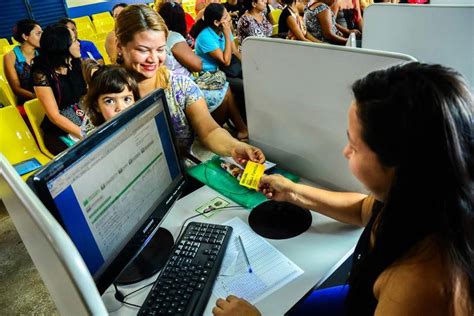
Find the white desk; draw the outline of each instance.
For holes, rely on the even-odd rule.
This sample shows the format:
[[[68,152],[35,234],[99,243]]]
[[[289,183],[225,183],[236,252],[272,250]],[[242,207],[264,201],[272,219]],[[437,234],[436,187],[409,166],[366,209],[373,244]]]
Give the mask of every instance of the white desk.
[[[282,315],[287,311],[306,293],[317,283],[321,281],[350,255],[362,231],[360,228],[343,224],[312,211],[313,222],[310,228],[304,233],[294,238],[283,240],[275,240],[267,239],[270,243],[305,271],[304,273],[292,282],[275,292],[256,304],[263,315]],[[178,201],[163,222],[162,227],[167,228],[176,238],[184,220],[193,215],[197,214],[194,210],[199,206],[217,196],[229,200],[207,186],[204,186]],[[202,216],[191,220],[214,223],[222,223],[237,216],[247,223],[249,211],[243,208],[223,210],[208,219]],[[127,302],[141,305],[151,288],[151,286],[128,298]],[[110,315],[133,315],[137,313],[137,308],[123,306],[116,311]],[[152,282],[156,276],[133,285],[120,287],[125,294],[139,287]],[[113,306],[107,303],[114,293],[113,287],[110,287],[103,296],[104,301],[110,312],[114,310]],[[217,298],[212,295],[210,299],[204,315],[212,315],[211,311]]]

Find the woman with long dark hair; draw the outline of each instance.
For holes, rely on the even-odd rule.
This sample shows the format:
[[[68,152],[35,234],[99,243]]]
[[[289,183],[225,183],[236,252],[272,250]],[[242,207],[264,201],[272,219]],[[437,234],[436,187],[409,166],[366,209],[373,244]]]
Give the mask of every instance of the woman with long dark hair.
[[[44,108],[46,115],[41,125],[44,134],[45,144],[51,153],[58,154],[68,146],[60,140],[61,136],[70,136],[74,138],[81,138],[81,131],[80,127],[85,116],[79,105],[80,99],[86,92],[86,85],[82,76],[81,63],[80,45],[73,32],[63,25],[58,24],[46,27],[41,37],[39,55],[33,59],[32,77],[35,94]]]
[[[437,65],[410,63],[374,72],[353,83],[354,100],[348,111],[348,143],[343,152],[348,161],[351,172],[372,193],[368,196],[358,193],[332,192],[294,183],[280,176],[265,176],[260,183],[260,189],[271,199],[290,202],[311,209],[343,222],[366,227],[355,249],[352,271],[348,283],[348,291],[338,291],[348,296],[340,298],[341,305],[346,305],[345,315],[474,315],[474,118],[473,99],[468,86],[459,74],[450,69]],[[231,296],[226,299],[219,299],[213,311],[215,315],[235,315],[238,310],[246,315],[257,315],[258,311],[246,301]],[[318,306],[310,301],[317,295],[317,289],[295,314],[318,315]]]
[[[30,78],[31,72],[31,63],[33,59],[38,53],[37,49],[39,48],[42,31],[41,27],[36,21],[29,19],[24,19],[18,21],[15,25],[13,32],[13,38],[20,44],[3,56],[4,62],[4,69],[7,80],[17,98],[17,104],[21,105],[28,100],[33,99],[35,96]]]

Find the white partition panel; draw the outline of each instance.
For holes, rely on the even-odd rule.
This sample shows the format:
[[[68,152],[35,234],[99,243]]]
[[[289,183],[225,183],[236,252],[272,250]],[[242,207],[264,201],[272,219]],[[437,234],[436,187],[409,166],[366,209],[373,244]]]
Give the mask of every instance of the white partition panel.
[[[21,238],[61,315],[107,315],[107,311],[96,287],[94,281],[78,251],[66,233],[59,224],[4,157],[0,153],[0,196]]]
[[[423,62],[442,64],[453,68],[462,73],[474,92],[474,5],[405,5],[375,4],[368,7],[364,14],[364,25],[362,47],[365,48],[396,52],[408,54]],[[446,4],[451,1],[443,0]]]
[[[275,39],[249,38],[243,42],[243,71],[247,116],[251,143],[263,149],[269,160],[275,161],[283,167],[319,184],[333,189],[363,191],[361,186],[348,169],[346,160],[341,153],[346,143],[347,111],[352,99],[351,83],[374,70],[379,69],[415,59],[406,55],[373,51],[362,49]]]

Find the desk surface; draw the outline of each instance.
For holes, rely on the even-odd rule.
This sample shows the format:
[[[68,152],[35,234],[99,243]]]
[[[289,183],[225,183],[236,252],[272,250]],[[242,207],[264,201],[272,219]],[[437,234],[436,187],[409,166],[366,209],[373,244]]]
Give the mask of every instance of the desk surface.
[[[312,211],[313,221],[311,227],[304,233],[294,238],[283,240],[266,239],[272,245],[290,259],[305,272],[290,283],[273,293],[256,304],[257,308],[265,315],[282,315],[287,311],[306,293],[316,284],[322,281],[350,255],[362,231],[360,228],[343,224]],[[176,238],[184,220],[193,215],[197,214],[194,210],[199,206],[217,196],[227,199],[209,187],[204,186],[178,201],[163,222],[161,226],[167,228]],[[207,219],[203,216],[191,219],[197,221],[215,223],[222,223],[232,218],[238,217],[248,224],[249,209],[235,209],[223,210]],[[125,306],[119,307],[118,303],[112,304],[114,290],[112,286],[102,296],[111,315],[135,315],[139,309],[133,307]],[[127,302],[141,305],[151,288],[151,286],[127,298]],[[153,281],[156,276],[132,285],[119,287],[125,294]],[[211,311],[217,298],[213,294],[210,299],[204,315],[212,315]]]

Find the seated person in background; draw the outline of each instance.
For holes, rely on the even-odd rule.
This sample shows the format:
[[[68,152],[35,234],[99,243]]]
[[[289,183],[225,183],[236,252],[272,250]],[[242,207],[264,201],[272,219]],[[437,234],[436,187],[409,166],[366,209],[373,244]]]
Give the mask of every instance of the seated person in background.
[[[243,4],[246,10],[245,14],[242,15],[238,22],[237,30],[239,38],[240,44],[242,46],[243,40],[247,37],[251,36],[262,37],[271,37],[273,29],[273,25],[270,23],[265,14],[269,14],[271,12],[266,12],[267,5],[266,0],[244,0]]]
[[[231,18],[232,22],[233,29],[235,30],[237,26],[238,21],[243,14],[244,14],[246,10],[241,0],[229,0],[223,4]]]
[[[116,62],[117,53],[116,48],[117,45],[116,40],[115,30],[111,30],[108,34],[106,38],[105,45],[105,49],[107,53],[112,64],[115,64]],[[128,6],[128,4],[124,3],[117,3],[112,9],[112,15],[115,21],[117,17],[124,8]]]
[[[312,42],[322,42],[314,37],[311,33],[307,32],[306,27],[302,18],[299,14],[297,2],[296,0],[281,0],[281,3],[285,5],[279,18],[278,25],[278,30],[281,37],[293,40],[307,41]]]
[[[337,0],[332,7],[332,9],[336,17],[336,23],[346,29],[352,30],[357,29],[362,32],[363,26],[363,20],[360,7],[360,0]]]
[[[308,31],[315,37],[321,41],[341,45],[345,45],[351,32],[355,33],[357,38],[362,34],[357,30],[353,30],[351,31],[337,24],[336,23],[335,15],[330,8],[337,0],[319,0],[307,6],[304,11],[304,21]]]
[[[17,22],[14,28],[13,38],[20,44],[3,56],[5,77],[17,98],[17,104],[12,104],[22,106],[25,101],[35,98],[34,91],[30,80],[31,62],[34,57],[38,55],[37,48],[39,48],[42,31],[41,27],[36,21],[29,19],[24,19]],[[19,112],[23,112],[22,107]]]
[[[165,62],[166,67],[175,74],[187,76],[194,80],[190,72],[201,72],[203,63],[201,58],[195,54],[186,42],[185,37],[186,26],[185,22],[184,11],[182,7],[173,3],[163,3],[159,9],[159,14],[161,15],[168,27],[167,48],[167,56]],[[206,101],[209,111],[218,124],[221,126],[229,119],[237,126],[245,126],[231,91],[227,82],[221,89],[208,89],[200,88]],[[243,134],[237,137],[244,138],[248,136],[246,129],[242,127]]]
[[[102,64],[104,63],[103,58],[93,42],[85,40],[79,40],[77,36],[77,28],[76,23],[72,20],[67,18],[63,18],[57,23],[64,25],[73,32],[80,45],[81,58],[85,60],[91,58]]]
[[[359,193],[333,192],[294,183],[284,177],[275,175],[261,177],[260,188],[267,197],[279,201],[286,201],[350,224],[366,227],[355,249],[353,265],[348,284],[322,304],[316,289],[295,311],[294,315],[396,315],[465,316],[474,314],[474,233],[474,154],[474,120],[473,97],[468,86],[458,73],[439,65],[409,63],[370,73],[352,85],[355,98],[348,110],[348,143],[343,151],[353,175],[372,193],[368,196]],[[260,315],[254,306],[241,299],[231,296],[218,300],[213,310],[214,315]],[[322,312],[322,307],[333,307]]]
[[[80,46],[73,32],[63,25],[57,24],[47,27],[43,32],[40,43],[39,55],[33,59],[32,76],[34,90],[45,111],[46,115],[41,125],[44,135],[45,144],[48,150],[55,155],[66,149],[67,145],[60,140],[60,136],[65,136],[69,134],[77,138],[81,138],[81,131],[80,127],[85,117],[79,106],[80,99],[86,92],[86,85],[82,76]]]
[[[219,4],[221,3],[220,0],[205,0],[204,4],[202,8],[202,9],[197,12],[195,20],[196,22],[203,18],[205,10],[205,9],[209,4],[214,3]]]
[[[83,69],[84,77],[88,87],[87,93],[82,100],[82,104],[85,111],[94,127],[97,127],[109,120],[123,110],[134,104],[139,98],[138,85],[136,81],[130,73],[122,67],[117,65],[101,65],[92,60],[86,60],[83,65]],[[89,132],[85,126],[82,131],[84,136]]]
[[[240,164],[250,160],[262,163],[266,160],[261,150],[234,138],[224,129],[219,126],[210,114],[201,91],[190,77],[175,75],[163,65],[167,56],[166,45],[168,30],[164,21],[154,10],[145,5],[129,5],[117,18],[116,27],[118,56],[117,60],[134,76],[138,83],[140,96],[144,97],[158,88],[163,88],[169,109],[178,147],[183,156],[188,155],[196,133],[204,146],[214,153],[223,156],[231,156]]]

